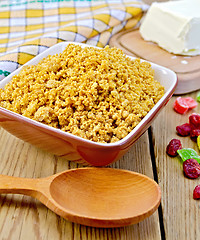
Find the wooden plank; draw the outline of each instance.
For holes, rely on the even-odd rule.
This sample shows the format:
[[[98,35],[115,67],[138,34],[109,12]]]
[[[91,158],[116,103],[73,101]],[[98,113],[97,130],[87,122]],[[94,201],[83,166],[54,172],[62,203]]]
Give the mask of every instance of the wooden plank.
[[[122,228],[110,229],[100,229],[83,226],[69,222],[58,216],[49,210],[38,201],[27,196],[15,195],[5,195],[1,194],[0,199],[1,208],[0,215],[0,239],[13,240],[17,239],[20,240],[38,240],[55,239],[59,240],[70,239],[97,239],[102,240],[107,239],[111,240],[136,239],[160,239],[160,231],[158,215],[158,210],[149,218],[138,224]],[[4,130],[0,128],[0,156],[1,160],[0,169],[0,173],[13,176],[38,178],[47,176],[72,168],[80,167],[81,165],[58,158],[48,153],[42,151],[20,140],[8,133]],[[148,136],[146,132],[134,145],[128,153],[119,161],[115,163],[110,167],[127,169],[139,172],[153,178],[151,159],[149,151]]]
[[[193,200],[193,190],[196,185],[200,184],[200,179],[191,180],[184,177],[182,163],[178,157],[172,158],[166,155],[166,147],[168,143],[172,138],[176,138],[180,139],[184,148],[193,148],[200,154],[196,143],[191,140],[190,137],[181,137],[176,134],[176,126],[188,122],[188,118],[191,113],[196,112],[200,113],[200,103],[197,108],[184,115],[180,115],[173,110],[173,103],[176,97],[173,97],[152,125],[152,130],[156,161],[159,183],[163,196],[161,202],[162,205],[163,217],[166,239],[179,239],[183,240],[194,239],[200,239],[200,202],[197,200]],[[196,99],[197,92],[185,95],[186,96],[190,96]]]

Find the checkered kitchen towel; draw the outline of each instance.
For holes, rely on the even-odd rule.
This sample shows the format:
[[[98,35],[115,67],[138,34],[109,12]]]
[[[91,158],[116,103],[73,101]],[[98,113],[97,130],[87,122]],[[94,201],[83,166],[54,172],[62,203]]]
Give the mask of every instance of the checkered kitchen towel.
[[[147,5],[143,4],[140,0],[133,1],[129,0],[75,0],[73,1],[67,0],[2,0],[0,2],[0,80],[44,50],[58,42],[67,41],[83,42],[89,44],[103,47],[108,43],[111,36],[121,30],[136,27],[141,19],[143,12],[147,10]]]

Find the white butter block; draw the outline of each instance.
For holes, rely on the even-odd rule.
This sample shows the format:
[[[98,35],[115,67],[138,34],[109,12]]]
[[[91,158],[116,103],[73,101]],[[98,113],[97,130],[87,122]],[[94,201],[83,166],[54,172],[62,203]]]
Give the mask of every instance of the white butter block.
[[[141,36],[147,41],[151,41],[156,43],[162,48],[170,52],[175,54],[188,55],[200,55],[200,0],[178,0],[180,1],[158,2],[154,2],[150,7],[141,25],[140,30]]]

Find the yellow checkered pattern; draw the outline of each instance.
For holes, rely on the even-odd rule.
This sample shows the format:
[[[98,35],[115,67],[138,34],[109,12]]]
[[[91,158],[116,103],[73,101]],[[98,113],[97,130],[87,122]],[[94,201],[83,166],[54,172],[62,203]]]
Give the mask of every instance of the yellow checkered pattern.
[[[122,0],[89,1],[49,0],[28,1],[22,0],[17,0],[7,1],[0,1],[0,80],[19,67],[49,47],[59,42],[68,41],[81,42],[102,47],[107,45],[112,35],[124,29],[137,27],[143,13],[148,7],[139,0],[134,1]]]

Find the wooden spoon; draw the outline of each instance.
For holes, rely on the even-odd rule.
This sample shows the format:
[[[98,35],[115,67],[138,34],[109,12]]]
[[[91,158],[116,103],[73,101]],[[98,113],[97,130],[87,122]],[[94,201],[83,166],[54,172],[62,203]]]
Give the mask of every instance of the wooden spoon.
[[[161,192],[159,187],[155,181],[144,175],[130,171],[108,168],[79,168],[77,169],[73,169],[44,178],[33,179],[13,177],[2,175],[0,175],[0,193],[12,193],[28,195],[37,199],[57,214],[70,221],[85,225],[96,227],[119,227],[136,223],[151,215],[159,206],[161,198]]]

